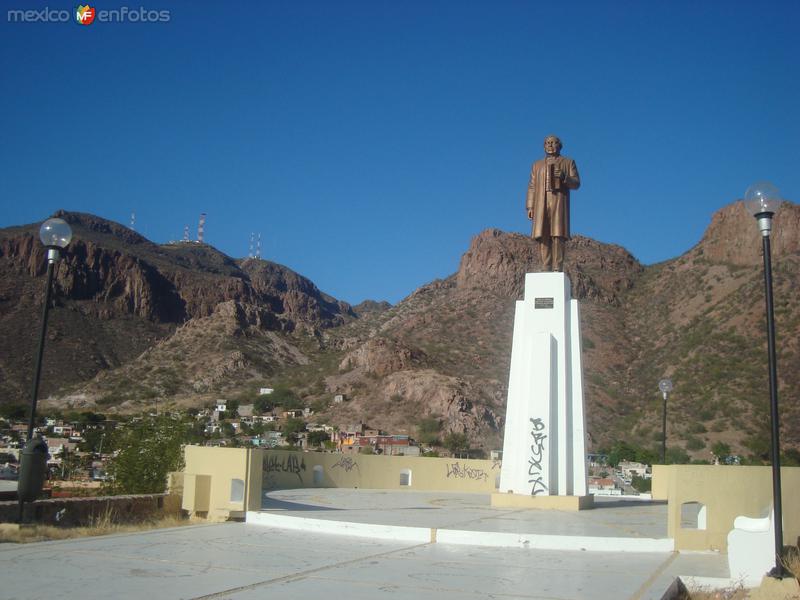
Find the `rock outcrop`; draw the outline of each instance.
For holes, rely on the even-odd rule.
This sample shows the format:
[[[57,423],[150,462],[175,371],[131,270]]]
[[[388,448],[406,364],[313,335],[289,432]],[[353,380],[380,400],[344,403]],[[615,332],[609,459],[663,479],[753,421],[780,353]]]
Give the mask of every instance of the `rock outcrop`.
[[[506,233],[496,229],[488,229],[476,236],[462,258],[456,277],[456,285],[460,290],[475,289],[489,290],[494,295],[519,299],[523,294],[525,273],[541,271],[537,243],[528,236]],[[594,299],[613,304],[619,302],[619,293],[631,287],[635,278],[644,269],[633,256],[621,247],[602,243],[580,236],[575,236],[567,243],[565,270],[573,283],[573,296],[579,299]]]
[[[760,265],[762,260],[761,247],[761,236],[754,218],[746,209],[744,203],[740,201],[715,211],[711,222],[699,244],[690,252],[694,255],[700,254],[709,261],[744,266]],[[774,217],[772,232],[770,238],[772,254],[776,257],[800,253],[800,205],[784,202]]]

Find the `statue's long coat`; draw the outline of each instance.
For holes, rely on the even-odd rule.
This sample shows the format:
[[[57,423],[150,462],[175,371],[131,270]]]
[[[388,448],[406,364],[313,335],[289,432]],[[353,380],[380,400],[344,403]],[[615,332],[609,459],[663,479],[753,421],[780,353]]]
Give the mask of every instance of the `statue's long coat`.
[[[549,235],[566,238],[570,238],[569,213],[570,190],[580,188],[580,178],[574,160],[563,156],[559,156],[552,159],[561,169],[564,179],[555,183],[552,187],[557,188],[550,192],[545,192],[547,158],[535,161],[532,165],[526,203],[526,210],[533,210],[533,226],[532,237],[539,240],[546,232],[545,225],[549,221]]]

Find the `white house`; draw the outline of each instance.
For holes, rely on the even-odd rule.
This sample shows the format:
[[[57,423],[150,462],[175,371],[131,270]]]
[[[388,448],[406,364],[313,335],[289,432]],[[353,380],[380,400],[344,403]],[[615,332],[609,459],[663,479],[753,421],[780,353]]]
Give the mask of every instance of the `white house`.
[[[648,466],[642,463],[636,462],[621,461],[618,466],[618,470],[622,471],[623,477],[627,480],[631,480],[634,476],[645,477],[649,476],[648,471]]]

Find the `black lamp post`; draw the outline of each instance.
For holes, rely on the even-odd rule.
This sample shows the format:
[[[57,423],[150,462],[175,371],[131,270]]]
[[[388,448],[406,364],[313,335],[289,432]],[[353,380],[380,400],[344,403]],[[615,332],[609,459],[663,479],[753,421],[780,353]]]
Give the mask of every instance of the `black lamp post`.
[[[780,461],[778,393],[773,296],[772,281],[770,234],[772,227],[772,218],[782,201],[778,189],[769,182],[757,182],[747,189],[744,200],[746,208],[757,220],[762,235],[764,268],[768,350],[771,429],[771,457],[773,482],[774,527],[775,533],[775,567],[768,572],[770,576],[780,578],[785,574],[781,560],[783,545],[783,532]]]
[[[666,464],[666,432],[667,410],[667,399],[669,394],[673,388],[672,380],[668,378],[664,378],[659,381],[659,388],[662,393],[663,399],[662,426],[662,451],[661,456],[662,464]]]
[[[41,492],[44,480],[48,452],[47,445],[41,437],[33,438],[42,362],[55,263],[60,259],[61,251],[70,243],[72,236],[71,228],[62,218],[51,218],[44,222],[39,231],[40,239],[48,251],[48,259],[45,294],[36,362],[27,435],[27,442],[22,450],[20,462],[20,474],[18,482],[19,522],[22,523],[23,517],[24,503],[35,500]]]

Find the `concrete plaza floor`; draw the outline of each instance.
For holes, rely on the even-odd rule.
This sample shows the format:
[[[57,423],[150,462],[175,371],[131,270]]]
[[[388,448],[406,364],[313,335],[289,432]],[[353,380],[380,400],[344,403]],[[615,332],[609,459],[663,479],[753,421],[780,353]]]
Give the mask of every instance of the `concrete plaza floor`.
[[[320,522],[334,525],[323,530],[348,533],[335,525],[341,523],[372,525],[383,530],[390,539],[396,539],[406,529],[423,529],[421,541],[430,537],[432,528],[437,539],[455,539],[448,532],[469,532],[469,544],[485,545],[538,546],[556,549],[618,549],[622,551],[655,551],[672,550],[674,544],[667,537],[667,503],[635,499],[596,498],[594,509],[575,512],[492,507],[490,495],[477,493],[427,492],[333,488],[306,489],[272,491],[263,497],[261,512],[248,514],[248,521],[288,527],[296,520],[298,529],[321,530]],[[354,528],[372,535],[368,527]]]
[[[665,532],[665,507],[659,504],[606,506],[583,512],[493,510],[484,495],[325,489],[273,492],[264,500],[264,514],[333,523],[335,533],[244,523],[194,526],[122,535],[20,545],[0,544],[0,599],[76,598],[223,599],[237,600],[342,596],[354,600],[380,597],[447,600],[487,598],[554,599],[660,599],[676,576],[728,577],[725,557],[714,553],[626,552],[480,545],[482,536],[534,528],[546,535],[642,539]],[[360,522],[372,526],[384,524],[389,528],[435,528],[473,531],[478,545],[395,539],[353,534],[344,524]]]

